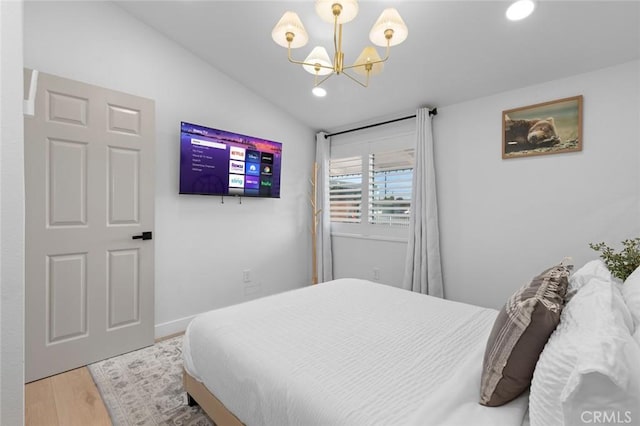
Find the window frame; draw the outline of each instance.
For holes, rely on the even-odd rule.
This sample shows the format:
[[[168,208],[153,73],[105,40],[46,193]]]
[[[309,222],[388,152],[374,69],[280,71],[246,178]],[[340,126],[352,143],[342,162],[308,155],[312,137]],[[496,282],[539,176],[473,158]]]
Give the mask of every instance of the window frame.
[[[405,149],[415,149],[415,120],[407,120],[395,125],[361,131],[332,137],[330,159],[338,159],[348,157],[360,156],[362,160],[361,218],[359,223],[349,223],[331,222],[331,234],[335,236],[378,239],[396,241],[407,241],[408,237],[409,226],[387,226],[383,224],[369,223],[369,207],[370,197],[369,154]]]

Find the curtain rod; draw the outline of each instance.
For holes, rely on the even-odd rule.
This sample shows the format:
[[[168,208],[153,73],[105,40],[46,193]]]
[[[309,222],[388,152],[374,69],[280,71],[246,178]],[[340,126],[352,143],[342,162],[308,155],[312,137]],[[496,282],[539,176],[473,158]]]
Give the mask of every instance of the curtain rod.
[[[352,132],[366,129],[383,125],[405,120],[415,118],[416,114],[403,117],[382,122],[368,125],[352,129],[342,131],[324,135],[325,139],[326,139],[332,136],[339,135]],[[433,116],[437,115],[437,108],[434,108],[429,111],[429,116]]]

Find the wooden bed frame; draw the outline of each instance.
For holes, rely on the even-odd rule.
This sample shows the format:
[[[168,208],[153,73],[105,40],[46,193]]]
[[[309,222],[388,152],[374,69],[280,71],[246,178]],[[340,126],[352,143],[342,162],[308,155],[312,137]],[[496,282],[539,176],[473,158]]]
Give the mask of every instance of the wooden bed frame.
[[[183,369],[183,385],[187,393],[188,401],[189,406],[199,405],[214,422],[216,426],[244,426],[242,422],[230,411],[222,403],[215,395],[204,386],[204,384],[196,379]]]

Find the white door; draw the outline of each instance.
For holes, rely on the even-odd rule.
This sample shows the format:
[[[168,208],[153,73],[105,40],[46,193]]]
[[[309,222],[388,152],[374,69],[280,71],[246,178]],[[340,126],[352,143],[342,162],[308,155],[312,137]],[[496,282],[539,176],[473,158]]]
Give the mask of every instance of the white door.
[[[26,286],[25,375],[28,382],[153,344],[154,340],[154,240],[135,237],[154,230],[154,101],[39,72],[35,102],[35,116],[25,116],[26,253]],[[30,82],[31,71],[25,69],[25,82]]]

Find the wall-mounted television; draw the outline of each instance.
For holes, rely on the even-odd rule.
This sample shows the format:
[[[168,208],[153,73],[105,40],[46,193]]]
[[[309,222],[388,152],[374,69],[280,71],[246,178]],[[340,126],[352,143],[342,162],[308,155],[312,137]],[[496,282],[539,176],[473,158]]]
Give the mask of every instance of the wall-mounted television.
[[[180,167],[180,194],[221,195],[280,198],[282,147],[281,143],[184,122],[181,122],[180,144],[181,148]]]

